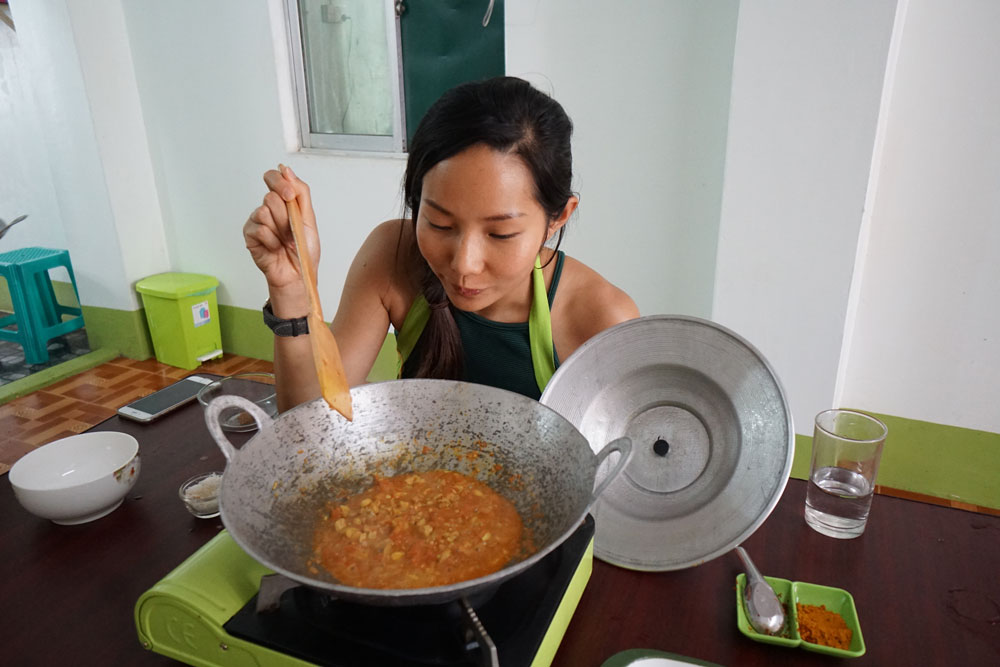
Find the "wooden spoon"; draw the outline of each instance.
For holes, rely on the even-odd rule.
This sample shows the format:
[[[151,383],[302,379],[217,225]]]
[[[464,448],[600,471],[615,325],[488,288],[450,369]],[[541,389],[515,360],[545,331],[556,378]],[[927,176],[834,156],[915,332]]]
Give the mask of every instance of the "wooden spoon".
[[[297,198],[287,202],[287,208],[300,266],[300,270],[308,295],[310,309],[307,319],[313,358],[322,395],[330,407],[349,420],[354,419],[350,391],[335,338],[323,319],[317,284],[317,279],[311,263],[308,258],[302,217]]]

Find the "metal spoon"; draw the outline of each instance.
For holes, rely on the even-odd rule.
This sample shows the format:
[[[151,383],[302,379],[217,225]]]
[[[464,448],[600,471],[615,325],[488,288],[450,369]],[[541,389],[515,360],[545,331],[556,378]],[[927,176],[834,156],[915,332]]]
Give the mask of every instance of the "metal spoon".
[[[0,239],[8,232],[11,227],[27,218],[27,215],[21,215],[9,223],[7,223],[0,218]]]
[[[744,600],[747,617],[750,624],[758,633],[772,635],[777,634],[785,625],[785,614],[784,609],[772,587],[766,581],[754,565],[746,551],[741,546],[737,546],[736,550],[745,568],[747,580],[744,589]]]

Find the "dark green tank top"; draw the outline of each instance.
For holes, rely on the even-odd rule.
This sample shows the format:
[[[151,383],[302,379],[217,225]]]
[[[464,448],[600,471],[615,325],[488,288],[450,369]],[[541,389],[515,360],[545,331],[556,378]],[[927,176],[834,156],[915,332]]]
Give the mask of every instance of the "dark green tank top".
[[[464,373],[463,380],[510,390],[537,399],[559,364],[552,341],[550,310],[560,280],[565,254],[558,250],[551,284],[546,294],[541,266],[537,260],[533,274],[533,299],[528,322],[516,323],[495,322],[475,314],[454,309],[455,320],[461,335],[464,357]],[[429,307],[422,295],[415,300],[397,337],[397,348],[400,358],[400,369],[413,350],[429,316]]]

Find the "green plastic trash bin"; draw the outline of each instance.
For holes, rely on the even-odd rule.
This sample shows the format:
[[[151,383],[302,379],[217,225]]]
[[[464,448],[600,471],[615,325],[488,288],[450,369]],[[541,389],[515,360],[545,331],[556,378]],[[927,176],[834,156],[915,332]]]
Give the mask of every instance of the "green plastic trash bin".
[[[150,276],[139,281],[135,289],[141,294],[157,360],[163,363],[190,370],[198,367],[202,362],[222,355],[216,291],[218,280],[208,275],[170,272]]]

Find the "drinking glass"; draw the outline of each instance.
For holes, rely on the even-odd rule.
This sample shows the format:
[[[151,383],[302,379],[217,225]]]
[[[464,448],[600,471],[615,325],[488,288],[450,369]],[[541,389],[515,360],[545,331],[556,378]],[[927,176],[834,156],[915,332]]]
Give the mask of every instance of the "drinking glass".
[[[872,416],[853,410],[834,409],[820,412],[815,419],[810,475],[805,504],[805,521],[816,531],[832,537],[846,539],[858,537],[864,532],[869,515],[878,468],[887,432],[885,424]]]

